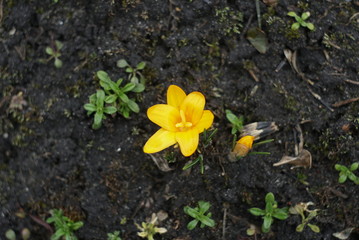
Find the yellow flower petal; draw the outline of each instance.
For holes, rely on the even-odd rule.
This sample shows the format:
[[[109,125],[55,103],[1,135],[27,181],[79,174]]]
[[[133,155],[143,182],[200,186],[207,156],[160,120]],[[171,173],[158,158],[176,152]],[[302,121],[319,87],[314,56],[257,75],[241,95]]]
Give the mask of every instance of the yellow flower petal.
[[[197,148],[198,147],[199,139],[199,134],[197,128],[192,128],[187,131],[181,132],[177,132],[175,136],[177,142],[178,142],[182,154],[187,157],[193,154]]]
[[[198,92],[193,92],[186,96],[180,107],[181,110],[183,110],[186,116],[186,120],[194,125],[196,125],[202,117],[203,111],[205,104],[205,98],[202,93]]]
[[[197,127],[198,132],[201,133],[205,130],[203,129],[209,129],[211,126],[213,122],[214,116],[212,112],[208,110],[204,110],[203,113],[202,117],[195,127],[196,129]]]
[[[158,130],[155,134],[150,137],[143,148],[144,153],[155,153],[160,151],[176,143],[175,132],[171,132],[161,128],[162,129]]]
[[[158,104],[151,107],[147,110],[147,115],[150,120],[158,125],[163,128],[172,132],[177,131],[176,124],[176,123],[181,122],[181,118],[178,109],[172,106],[164,104]]]
[[[167,91],[167,104],[173,106],[177,108],[179,108],[179,107],[185,98],[186,97],[186,93],[179,87],[175,85],[170,85]]]

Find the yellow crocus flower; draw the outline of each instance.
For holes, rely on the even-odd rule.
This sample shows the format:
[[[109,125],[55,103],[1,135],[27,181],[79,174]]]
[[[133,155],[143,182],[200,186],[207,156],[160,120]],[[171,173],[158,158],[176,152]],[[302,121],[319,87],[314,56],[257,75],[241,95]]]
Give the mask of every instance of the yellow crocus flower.
[[[205,102],[205,98],[201,92],[193,92],[187,95],[181,88],[175,85],[170,85],[167,91],[167,104],[158,104],[151,107],[147,110],[147,115],[150,120],[161,127],[157,132],[148,139],[143,149],[145,153],[155,153],[175,144],[178,143],[182,154],[187,157],[193,154],[198,147],[199,139],[199,134],[203,132],[206,129],[210,128],[213,122],[214,116],[210,110],[204,110]]]

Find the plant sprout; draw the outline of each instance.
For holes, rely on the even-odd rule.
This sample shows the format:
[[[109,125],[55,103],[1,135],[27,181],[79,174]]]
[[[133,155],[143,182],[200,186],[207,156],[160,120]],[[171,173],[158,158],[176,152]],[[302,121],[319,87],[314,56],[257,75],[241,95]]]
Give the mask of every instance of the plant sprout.
[[[97,129],[101,127],[102,123],[102,120],[106,118],[105,114],[113,114],[117,111],[116,107],[112,106],[105,106],[105,103],[114,103],[113,99],[109,96],[105,97],[105,92],[102,90],[97,90],[96,94],[92,94],[89,98],[89,103],[85,104],[84,107],[87,111],[87,114],[90,115],[93,113],[95,113],[94,117],[94,121],[92,125],[92,129]]]
[[[338,171],[340,171],[339,176],[339,180],[338,178],[339,183],[344,183],[348,178],[356,184],[359,185],[359,177],[356,176],[353,172],[357,170],[359,166],[359,162],[356,162],[352,164],[351,165],[349,168],[345,166],[339,164],[335,164],[335,169]]]
[[[50,239],[53,240],[63,239],[70,240],[77,240],[77,238],[73,232],[77,230],[83,226],[83,222],[79,221],[80,222],[75,222],[68,218],[68,217],[64,216],[62,210],[56,209],[54,209],[49,212],[53,215],[45,221],[48,223],[54,223],[55,227],[55,232],[51,237]]]
[[[304,20],[307,20],[310,16],[310,12],[305,12],[300,16],[298,16],[295,12],[291,11],[290,13],[289,11],[287,15],[295,18],[296,22],[291,25],[291,29],[296,30],[297,30],[301,27],[299,26],[305,27],[312,31],[313,31],[315,27],[314,26],[312,23],[309,23]]]
[[[309,211],[308,206],[313,205],[315,204],[311,202],[307,202],[309,203],[301,203],[297,204],[289,209],[290,214],[299,215],[301,216],[302,223],[297,226],[296,230],[297,232],[301,232],[303,231],[305,226],[307,225],[312,231],[318,233],[320,232],[320,228],[317,226],[313,224],[310,224],[309,221],[316,217],[319,210],[320,209],[310,210]],[[305,216],[305,212],[309,213],[308,216]]]
[[[275,200],[273,193],[270,192],[266,194],[265,199],[266,205],[264,210],[263,210],[259,208],[250,208],[249,211],[252,214],[256,216],[264,216],[262,217],[263,219],[262,230],[264,233],[268,233],[274,220],[273,218],[279,219],[280,220],[284,220],[288,218],[288,208],[284,207],[285,208],[278,208],[277,202]]]
[[[107,240],[121,240],[121,237],[118,235],[120,235],[120,231],[115,231],[112,233],[108,233],[107,236]]]
[[[154,240],[153,236],[157,233],[162,234],[167,232],[167,229],[163,228],[159,228],[155,226],[158,224],[158,219],[155,213],[153,213],[151,217],[151,221],[149,223],[145,222],[142,222],[141,226],[135,223],[136,227],[142,232],[138,232],[138,236],[143,237],[141,238],[146,238],[149,240]]]
[[[63,64],[61,60],[59,58],[61,55],[60,50],[62,49],[63,45],[61,42],[56,40],[55,42],[55,46],[51,47],[46,47],[45,51],[46,51],[47,54],[51,56],[47,61],[51,61],[49,60],[54,59],[54,64],[56,68],[61,68]]]
[[[210,227],[214,227],[215,225],[215,221],[211,218],[212,214],[210,213],[206,213],[210,207],[211,205],[209,202],[201,201],[198,202],[198,207],[192,208],[188,206],[184,206],[184,212],[190,216],[194,218],[194,220],[190,221],[187,225],[188,230],[192,230],[198,225],[196,224],[200,223],[200,227],[202,228],[206,226]]]
[[[136,67],[131,67],[125,59],[121,59],[117,61],[117,66],[120,68],[125,68],[125,71],[130,74],[129,75],[128,79],[129,79],[131,83],[133,83],[137,85],[144,85],[146,80],[141,71],[142,70],[145,68],[146,64],[144,61],[143,63],[143,61],[137,64]]]

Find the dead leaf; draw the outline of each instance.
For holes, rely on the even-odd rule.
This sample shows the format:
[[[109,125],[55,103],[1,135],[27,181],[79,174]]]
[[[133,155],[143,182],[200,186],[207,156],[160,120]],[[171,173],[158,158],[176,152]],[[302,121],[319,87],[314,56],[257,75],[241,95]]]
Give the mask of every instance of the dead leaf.
[[[268,40],[264,31],[263,31],[258,28],[250,28],[247,32],[247,37],[246,37],[251,44],[261,53],[263,54],[267,51],[269,47]]]

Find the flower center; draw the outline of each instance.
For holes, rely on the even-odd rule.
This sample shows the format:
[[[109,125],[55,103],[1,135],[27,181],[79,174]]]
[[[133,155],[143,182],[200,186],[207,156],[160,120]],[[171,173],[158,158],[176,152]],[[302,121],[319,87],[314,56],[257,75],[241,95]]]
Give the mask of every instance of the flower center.
[[[180,110],[180,112],[181,122],[175,124],[177,125],[174,125],[178,128],[179,128],[180,131],[184,131],[188,128],[192,127],[192,123],[191,122],[187,122],[186,119],[185,114],[183,110]]]

